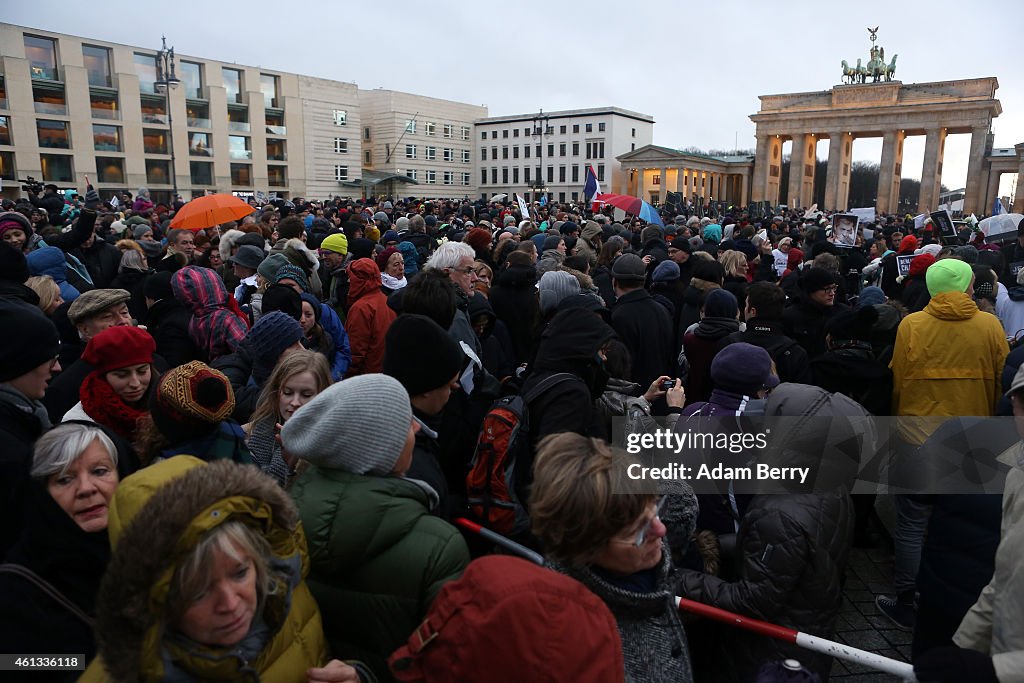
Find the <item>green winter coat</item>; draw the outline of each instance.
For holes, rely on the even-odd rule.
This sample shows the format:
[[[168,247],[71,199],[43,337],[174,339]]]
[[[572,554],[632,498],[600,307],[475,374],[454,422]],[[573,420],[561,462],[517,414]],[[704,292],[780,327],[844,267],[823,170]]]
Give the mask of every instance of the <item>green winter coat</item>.
[[[359,475],[312,466],[300,476],[291,489],[307,536],[311,566],[308,584],[321,609],[325,633],[330,649],[337,657],[365,661],[382,680],[390,679],[386,664],[387,657],[409,639],[445,582],[458,578],[470,560],[465,541],[454,527],[429,513],[428,492],[406,478]]]

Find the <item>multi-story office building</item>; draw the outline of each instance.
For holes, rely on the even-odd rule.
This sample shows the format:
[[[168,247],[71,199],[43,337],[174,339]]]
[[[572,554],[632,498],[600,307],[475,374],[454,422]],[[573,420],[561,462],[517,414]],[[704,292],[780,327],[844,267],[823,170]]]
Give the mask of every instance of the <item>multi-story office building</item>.
[[[472,129],[476,120],[487,116],[487,107],[382,89],[359,91],[363,136],[362,140],[364,177],[404,176],[416,181],[420,187],[409,186],[401,187],[402,183],[391,183],[396,193],[432,197],[459,198],[475,196],[476,188],[472,158],[474,147]]]
[[[565,201],[580,199],[588,165],[593,165],[603,191],[608,192],[619,186],[622,172],[616,156],[652,144],[654,117],[614,107],[604,107],[487,118],[476,121],[474,137],[477,147],[474,157],[474,171],[480,195],[486,197],[501,193],[518,193],[528,200],[546,192],[552,200]]]

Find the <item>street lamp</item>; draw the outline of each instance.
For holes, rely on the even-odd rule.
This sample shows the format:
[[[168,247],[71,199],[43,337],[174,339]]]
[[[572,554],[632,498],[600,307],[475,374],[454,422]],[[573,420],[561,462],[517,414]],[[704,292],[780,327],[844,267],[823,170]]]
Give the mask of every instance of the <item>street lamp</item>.
[[[545,170],[543,162],[544,137],[552,134],[553,129],[548,126],[549,116],[544,114],[541,108],[537,115],[533,117],[532,137],[537,137],[540,142],[540,153],[539,157],[540,165],[540,173],[535,179],[531,186],[534,190],[534,200],[537,200],[541,194],[547,191],[543,175]]]
[[[157,53],[156,60],[157,77],[154,85],[157,91],[165,94],[166,108],[168,119],[168,140],[170,148],[172,185],[173,189],[172,204],[177,200],[178,194],[176,171],[176,161],[173,137],[173,119],[171,111],[170,91],[176,88],[181,82],[175,72],[175,59],[173,46],[168,50],[165,36],[162,36],[162,49]]]

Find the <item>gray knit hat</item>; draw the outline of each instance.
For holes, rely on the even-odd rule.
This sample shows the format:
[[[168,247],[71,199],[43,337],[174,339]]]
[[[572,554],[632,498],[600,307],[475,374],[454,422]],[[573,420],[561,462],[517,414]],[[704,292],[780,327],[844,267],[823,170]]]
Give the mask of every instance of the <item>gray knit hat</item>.
[[[139,240],[148,232],[152,234],[152,229],[150,225],[146,224],[139,224],[134,228],[133,232],[133,236],[135,240]]]
[[[287,453],[325,469],[334,469],[356,474],[386,476],[393,471],[405,445],[412,416],[408,393],[398,379],[382,374],[359,375],[333,384],[305,405],[286,422],[280,434]]]
[[[542,314],[546,314],[556,308],[563,299],[571,295],[579,294],[581,290],[579,280],[573,275],[565,271],[548,271],[542,275],[537,285],[539,292],[539,303]]]

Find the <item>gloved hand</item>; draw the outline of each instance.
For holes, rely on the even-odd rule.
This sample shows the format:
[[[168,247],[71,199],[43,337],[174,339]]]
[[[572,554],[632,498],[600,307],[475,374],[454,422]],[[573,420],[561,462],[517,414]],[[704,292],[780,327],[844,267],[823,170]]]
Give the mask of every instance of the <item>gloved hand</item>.
[[[914,673],[920,683],[956,683],[964,681],[975,683],[998,683],[993,661],[989,655],[970,649],[954,647],[944,647],[931,650],[918,657],[914,663]]]

